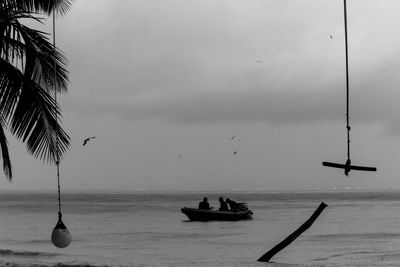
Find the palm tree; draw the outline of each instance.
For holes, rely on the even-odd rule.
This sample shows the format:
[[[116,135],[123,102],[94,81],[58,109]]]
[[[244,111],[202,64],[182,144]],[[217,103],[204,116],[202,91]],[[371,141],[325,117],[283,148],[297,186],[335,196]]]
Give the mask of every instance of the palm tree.
[[[12,178],[12,170],[5,130],[8,130],[19,140],[26,144],[28,151],[37,158],[55,164],[69,147],[69,135],[57,124],[57,119],[60,114],[60,108],[56,102],[55,97],[56,92],[67,92],[68,72],[66,68],[66,58],[59,49],[54,49],[48,38],[48,34],[26,26],[22,22],[36,21],[42,23],[45,15],[50,15],[53,11],[60,15],[65,14],[71,5],[71,0],[0,0],[0,147],[1,151],[0,156],[3,161],[3,169],[6,177],[10,182]]]

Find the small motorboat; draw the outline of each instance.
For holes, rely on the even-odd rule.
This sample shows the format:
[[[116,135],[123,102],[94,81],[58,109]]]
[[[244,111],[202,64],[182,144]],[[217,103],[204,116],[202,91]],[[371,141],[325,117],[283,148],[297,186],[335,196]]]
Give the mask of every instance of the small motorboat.
[[[236,211],[222,211],[210,209],[208,210],[203,209],[191,208],[184,207],[180,210],[189,218],[190,221],[232,221],[245,220],[252,219],[253,212],[249,209]]]

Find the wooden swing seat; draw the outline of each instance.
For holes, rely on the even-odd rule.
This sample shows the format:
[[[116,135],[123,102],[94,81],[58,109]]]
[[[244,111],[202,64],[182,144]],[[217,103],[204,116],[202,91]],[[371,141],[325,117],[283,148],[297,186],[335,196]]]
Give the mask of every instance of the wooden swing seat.
[[[375,167],[359,166],[348,164],[343,164],[328,162],[322,162],[322,165],[328,167],[339,168],[344,169],[347,174],[350,170],[367,171],[377,171],[377,168]]]

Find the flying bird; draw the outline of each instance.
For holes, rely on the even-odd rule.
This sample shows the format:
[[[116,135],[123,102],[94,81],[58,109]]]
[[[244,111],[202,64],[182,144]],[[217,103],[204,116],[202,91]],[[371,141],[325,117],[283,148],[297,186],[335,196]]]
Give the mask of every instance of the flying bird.
[[[234,150],[233,155],[236,155],[237,153],[237,151],[235,151]]]
[[[233,140],[235,137],[236,136],[233,136],[229,139]]]
[[[331,40],[332,38],[333,40],[333,36],[331,35],[329,35]]]
[[[90,141],[92,139],[97,138],[94,136],[90,137],[89,137],[83,140],[83,146],[85,146],[89,140]]]

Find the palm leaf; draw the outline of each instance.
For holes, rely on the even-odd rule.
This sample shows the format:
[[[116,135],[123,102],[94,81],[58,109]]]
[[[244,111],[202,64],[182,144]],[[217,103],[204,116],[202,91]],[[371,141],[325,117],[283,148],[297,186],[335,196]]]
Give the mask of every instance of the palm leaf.
[[[14,111],[17,102],[19,98],[21,88],[23,84],[22,73],[17,68],[10,64],[6,61],[0,58],[0,89],[1,87],[0,94],[0,118],[10,118]]]
[[[68,72],[66,68],[67,63],[67,59],[59,49],[54,50],[53,46],[49,41],[45,33],[37,30],[31,29],[19,23],[19,21],[11,18],[10,21],[3,37],[3,45],[0,50],[0,55],[7,61],[18,67],[19,66],[23,72],[28,73],[34,81],[42,86],[49,91],[53,91],[54,87],[54,82],[56,82],[56,87],[58,92],[66,92],[68,80]],[[17,17],[16,13],[20,13],[18,17],[39,19],[30,15],[24,15],[24,11],[20,10],[18,11],[14,10],[10,16]],[[54,75],[54,67],[56,68],[57,72],[56,78]],[[26,69],[24,69],[24,64],[26,65]]]
[[[43,12],[49,15],[51,14],[54,9],[59,15],[65,15],[69,10],[72,4],[72,0],[3,0],[4,2],[9,3],[25,10],[28,12]]]
[[[26,143],[29,151],[36,157],[48,162],[53,163],[64,154],[69,145],[69,137],[66,133],[56,121],[56,114],[60,117],[60,110],[54,99],[48,92],[30,79],[26,77],[15,67],[0,59],[0,84],[3,90],[0,91],[0,113],[10,121],[11,132],[19,139]],[[57,148],[57,141],[58,143],[58,151]]]
[[[0,140],[1,156],[3,160],[3,170],[8,180],[11,181],[12,177],[12,167],[11,162],[8,151],[8,145],[7,138],[4,131],[3,127],[0,126]]]
[[[53,47],[48,38],[48,34],[25,26],[20,23],[21,19],[28,19],[41,22],[42,18],[38,17],[37,12],[49,14],[55,12],[60,15],[65,14],[71,5],[72,0],[0,0],[0,129],[0,156],[3,160],[3,167],[6,177],[10,180],[12,179],[11,162],[9,156],[7,139],[3,130],[9,128],[15,136],[27,145],[28,151],[38,158],[53,163],[61,158],[69,146],[69,137],[58,123],[58,118],[61,114],[60,109],[53,96],[56,90],[60,92],[67,92],[68,72],[66,68],[67,60],[61,51]]]
[[[41,22],[42,19],[35,16],[21,9],[9,4],[2,6],[0,3],[0,32],[4,34],[0,34],[0,43],[2,44],[0,48],[0,56],[10,62],[13,62],[15,58],[22,60],[23,56],[22,53],[24,48],[21,35],[18,28],[20,27],[19,19],[28,19],[35,20]]]
[[[66,65],[67,60],[60,50],[54,50],[53,46],[44,35],[42,32],[30,29],[22,25],[19,27],[20,33],[24,40],[25,44],[26,61],[25,74],[30,76],[30,78],[50,92],[54,90],[54,83],[56,83],[57,92],[64,92],[67,90],[68,76]],[[56,76],[54,76],[54,67],[57,69]]]
[[[66,150],[69,143],[69,137],[56,121],[56,114],[60,117],[60,110],[51,96],[42,88],[28,79],[24,81],[22,90],[11,121],[11,130],[18,138],[22,138],[22,141],[27,143],[28,149],[34,156],[52,163],[59,159]]]

